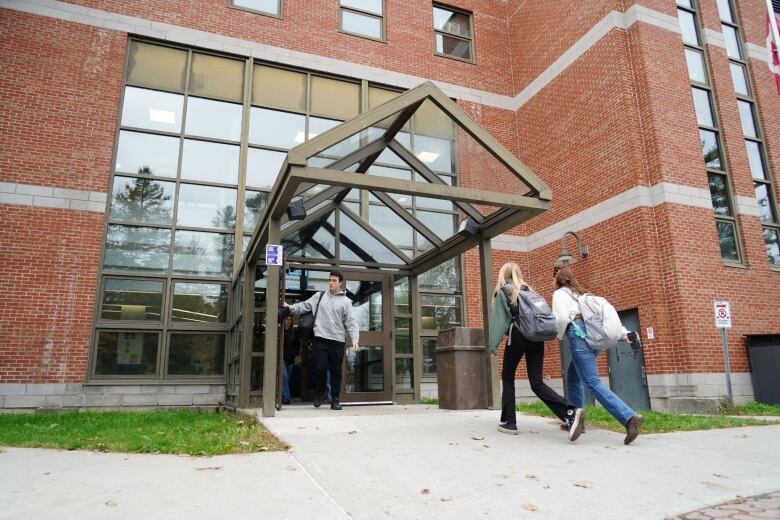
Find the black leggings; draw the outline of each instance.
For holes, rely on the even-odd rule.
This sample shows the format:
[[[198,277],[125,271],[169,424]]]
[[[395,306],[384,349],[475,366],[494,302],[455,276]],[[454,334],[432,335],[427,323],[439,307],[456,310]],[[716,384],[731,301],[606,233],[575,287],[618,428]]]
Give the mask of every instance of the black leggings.
[[[567,411],[575,408],[572,404],[544,383],[542,374],[544,354],[544,342],[532,342],[525,339],[514,327],[512,331],[511,345],[506,346],[504,355],[502,375],[502,404],[501,423],[516,424],[515,396],[515,373],[522,356],[526,354],[526,366],[531,389],[553,413],[563,421],[567,418]]]

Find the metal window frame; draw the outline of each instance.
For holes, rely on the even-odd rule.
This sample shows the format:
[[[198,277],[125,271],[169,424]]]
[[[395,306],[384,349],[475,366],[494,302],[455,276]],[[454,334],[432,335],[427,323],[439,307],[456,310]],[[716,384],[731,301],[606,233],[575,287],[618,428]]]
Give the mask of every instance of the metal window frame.
[[[691,0],[691,8],[676,3],[676,10],[686,12],[692,15],[694,20],[694,25],[700,45],[696,46],[682,40],[683,48],[698,51],[702,56],[707,83],[703,83],[689,79],[692,88],[707,90],[712,113],[714,127],[700,125],[697,120],[697,128],[715,133],[721,160],[721,169],[711,168],[704,164],[707,175],[707,183],[709,187],[709,174],[714,173],[725,177],[728,191],[728,198],[732,214],[727,216],[715,213],[713,205],[713,214],[716,225],[716,236],[720,243],[720,236],[717,230],[717,223],[720,222],[730,225],[734,231],[737,260],[730,260],[721,256],[722,264],[728,266],[746,266],[740,226],[736,211],[737,207],[732,178],[729,174],[727,151],[720,127],[720,116],[715,99],[712,83],[712,70],[708,53],[705,48],[707,44],[699,10],[698,0]]]
[[[339,1],[339,32],[347,35],[361,37],[376,42],[387,43],[386,28],[386,0],[382,0],[382,14],[378,15],[375,13],[351,6],[344,6]],[[343,12],[350,12],[357,15],[380,20],[380,37],[378,38],[368,35],[345,30],[343,26]]]
[[[234,0],[228,0],[227,7],[233,9],[235,9],[265,16],[278,19],[283,19],[283,0],[277,0],[277,13],[273,13],[252,8],[244,6],[236,5],[235,4]]]
[[[766,151],[766,145],[764,139],[764,134],[757,101],[754,95],[755,91],[749,64],[747,60],[748,56],[745,42],[742,37],[740,14],[737,10],[732,0],[725,0],[731,12],[732,22],[720,20],[722,25],[730,26],[735,30],[742,59],[737,59],[727,55],[729,65],[734,64],[739,65],[744,72],[748,94],[741,94],[735,91],[737,103],[742,102],[749,104],[754,127],[756,133],[755,137],[745,135],[743,130],[743,138],[745,142],[749,141],[758,144],[760,156],[766,177],[765,179],[758,179],[752,176],[752,170],[750,172],[754,187],[758,184],[764,185],[767,190],[769,200],[774,218],[772,222],[760,221],[763,229],[768,229],[780,234],[780,204],[778,204],[775,188],[774,178],[770,161]],[[768,259],[770,268],[780,270],[780,264],[774,264]]]
[[[467,11],[447,5],[439,3],[432,3],[432,9],[436,8],[467,16],[469,20],[469,29],[471,37],[468,38],[443,30],[436,29],[432,24],[434,33],[433,46],[434,55],[451,59],[465,63],[476,64],[476,37],[474,27],[474,17],[472,12]],[[439,34],[461,40],[469,42],[470,59],[466,59],[448,54],[437,52],[435,34]],[[433,14],[433,10],[430,12]]]

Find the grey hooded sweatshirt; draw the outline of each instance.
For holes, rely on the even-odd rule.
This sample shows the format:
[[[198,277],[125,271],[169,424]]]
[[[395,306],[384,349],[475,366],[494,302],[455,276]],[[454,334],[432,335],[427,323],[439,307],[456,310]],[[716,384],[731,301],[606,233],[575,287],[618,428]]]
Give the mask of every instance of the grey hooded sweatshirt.
[[[315,313],[318,305],[322,305],[316,315],[316,321],[314,325],[314,336],[335,341],[346,342],[345,332],[347,332],[352,340],[357,342],[359,338],[358,327],[353,313],[351,300],[346,295],[346,291],[342,290],[333,294],[327,291],[315,293],[310,299],[289,306],[290,314],[299,315],[308,312]]]

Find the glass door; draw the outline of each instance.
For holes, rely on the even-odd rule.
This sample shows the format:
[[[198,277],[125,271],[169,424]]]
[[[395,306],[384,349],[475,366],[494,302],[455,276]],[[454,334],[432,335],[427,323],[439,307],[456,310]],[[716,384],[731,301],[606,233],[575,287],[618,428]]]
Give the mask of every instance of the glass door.
[[[392,401],[392,356],[391,343],[392,321],[390,313],[392,308],[391,281],[389,276],[381,273],[360,273],[345,273],[345,286],[353,307],[355,318],[358,324],[360,349],[353,355],[350,346],[344,358],[344,362],[341,393],[341,401],[345,403]],[[347,339],[347,345],[351,345],[351,340]]]

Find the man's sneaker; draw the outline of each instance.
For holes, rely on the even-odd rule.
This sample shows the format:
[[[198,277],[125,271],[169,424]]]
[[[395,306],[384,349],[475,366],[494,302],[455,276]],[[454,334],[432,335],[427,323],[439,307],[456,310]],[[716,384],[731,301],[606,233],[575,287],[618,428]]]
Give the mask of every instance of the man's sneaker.
[[[644,421],[644,417],[640,415],[635,415],[630,418],[626,425],[626,430],[627,434],[624,440],[624,444],[627,445],[631,443],[638,435],[642,425]]]
[[[500,432],[511,435],[517,435],[518,433],[517,427],[516,425],[512,425],[505,423],[503,423],[498,425],[497,430]]]
[[[569,426],[568,435],[569,440],[572,442],[576,441],[579,437],[584,431],[585,419],[585,410],[581,408],[577,408],[574,413],[574,416]]]
[[[342,406],[340,404],[338,399],[334,399],[331,401],[330,408],[333,410],[342,410]]]

